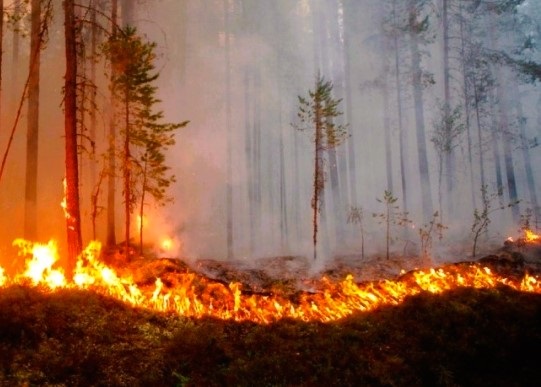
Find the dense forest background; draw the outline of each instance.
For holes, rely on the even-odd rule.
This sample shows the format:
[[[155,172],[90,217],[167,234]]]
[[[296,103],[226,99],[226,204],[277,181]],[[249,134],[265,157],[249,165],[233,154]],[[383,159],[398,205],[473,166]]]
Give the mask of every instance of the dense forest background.
[[[238,0],[79,0],[77,4],[80,91],[79,128],[81,215],[83,241],[93,239],[93,213],[97,222],[95,237],[106,242],[113,217],[118,244],[124,234],[122,186],[117,181],[115,208],[109,207],[107,183],[99,178],[110,163],[111,117],[110,88],[111,67],[100,49],[110,36],[114,9],[118,10],[118,24],[135,26],[139,34],[156,44],[157,92],[166,121],[190,123],[176,132],[176,145],[167,151],[167,162],[177,179],[168,191],[175,201],[162,206],[147,205],[146,242],[157,244],[164,234],[174,238],[176,252],[167,254],[236,259],[289,254],[311,256],[311,206],[314,166],[312,136],[294,129],[299,109],[298,98],[314,88],[318,73],[333,83],[333,95],[340,100],[338,122],[347,126],[348,137],[343,144],[327,152],[320,224],[321,256],[358,253],[366,246],[367,254],[382,252],[390,238],[393,253],[418,254],[423,245],[419,230],[440,230],[443,238],[434,231],[434,258],[453,259],[471,253],[471,244],[481,221],[492,221],[478,235],[483,246],[498,243],[524,226],[539,227],[539,137],[541,128],[540,57],[539,53],[541,4],[532,0]],[[0,253],[8,253],[13,239],[22,236],[40,240],[65,240],[65,221],[62,209],[64,166],[63,78],[65,73],[62,1],[4,1],[0,144],[2,154],[8,143],[26,82],[30,86],[0,184]],[[32,15],[40,4],[43,43],[36,46]],[[38,50],[41,77],[29,77]],[[28,186],[35,184],[35,195],[29,194]],[[132,214],[135,235],[137,213]]]

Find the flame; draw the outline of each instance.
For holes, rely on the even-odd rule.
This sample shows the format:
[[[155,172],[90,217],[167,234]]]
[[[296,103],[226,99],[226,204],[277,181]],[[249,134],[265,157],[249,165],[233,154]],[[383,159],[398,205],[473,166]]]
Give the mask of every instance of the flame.
[[[173,240],[169,238],[164,238],[161,243],[160,245],[161,245],[162,250],[166,251],[170,251],[173,247]]]
[[[62,288],[86,289],[113,297],[133,306],[193,317],[209,316],[240,321],[248,320],[260,323],[268,323],[284,318],[292,318],[307,321],[333,321],[350,315],[356,311],[369,311],[384,305],[395,305],[401,303],[406,297],[425,292],[437,294],[459,287],[490,288],[505,285],[520,291],[541,293],[541,281],[538,277],[527,275],[520,281],[505,278],[484,267],[475,264],[453,265],[438,269],[420,270],[404,274],[398,279],[369,282],[360,284],[355,283],[353,276],[348,275],[341,283],[322,278],[322,289],[316,293],[301,293],[294,301],[283,295],[244,294],[240,283],[233,282],[228,285],[211,281],[192,272],[181,273],[172,281],[168,279],[167,284],[160,278],[156,278],[153,285],[139,286],[132,277],[119,275],[116,271],[99,260],[101,248],[100,242],[91,242],[78,259],[72,281],[67,281],[61,269],[53,268],[58,260],[57,244],[52,240],[46,244],[32,243],[18,238],[14,243],[20,250],[20,254],[27,257],[25,271],[12,279],[4,274],[4,270],[0,266],[0,288],[17,283],[41,287],[44,291]]]
[[[526,242],[532,242],[539,241],[539,240],[541,237],[530,230],[528,229],[524,229],[525,237]]]

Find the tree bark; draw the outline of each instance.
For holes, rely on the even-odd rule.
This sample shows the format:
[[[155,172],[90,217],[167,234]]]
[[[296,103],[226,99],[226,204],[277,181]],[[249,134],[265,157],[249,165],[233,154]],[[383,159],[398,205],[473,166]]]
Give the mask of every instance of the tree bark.
[[[65,186],[65,211],[67,230],[68,260],[68,273],[72,273],[75,266],[76,260],[82,250],[82,242],[80,226],[79,187],[77,148],[77,124],[76,120],[77,104],[76,94],[77,80],[76,20],[75,22],[74,0],[64,0],[65,32],[65,54],[66,58],[65,89],[65,165],[66,169]]]
[[[226,233],[227,255],[228,260],[232,260],[234,255],[233,238],[233,199],[232,176],[232,139],[231,116],[231,80],[230,35],[229,4],[229,0],[223,0],[224,11],[225,53],[225,88],[226,110],[226,127],[227,147],[226,174],[227,172],[226,193]]]
[[[32,0],[31,5],[31,23],[29,75],[27,131],[26,148],[25,202],[24,235],[26,239],[33,240],[37,238],[37,186],[38,164],[39,110],[40,63],[41,49],[41,0]]]
[[[418,38],[414,27],[417,22],[417,16],[413,8],[410,12],[410,28],[414,28],[410,33],[410,45],[412,76],[412,81],[414,104],[416,129],[416,133],[418,152],[418,164],[421,181],[422,207],[424,220],[430,219],[433,213],[433,204],[431,192],[431,187],[427,153],[425,133],[424,111],[422,74],[421,61],[421,54],[418,45]]]
[[[116,103],[114,94],[111,90],[110,99],[110,111],[108,141],[109,139],[108,160],[108,173],[107,200],[107,235],[106,242],[107,246],[111,247],[116,245],[116,218],[115,214],[116,200],[116,135],[114,111]],[[118,8],[118,0],[112,0],[111,29],[111,33],[113,37],[116,35],[118,26],[117,22]]]

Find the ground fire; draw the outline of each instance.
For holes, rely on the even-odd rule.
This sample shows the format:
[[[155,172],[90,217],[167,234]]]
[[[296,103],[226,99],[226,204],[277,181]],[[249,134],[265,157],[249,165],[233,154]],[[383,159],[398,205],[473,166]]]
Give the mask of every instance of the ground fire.
[[[488,288],[507,286],[519,291],[541,293],[541,279],[538,274],[525,274],[511,278],[495,272],[481,262],[476,262],[448,265],[438,268],[411,271],[393,279],[356,283],[351,274],[341,281],[335,281],[322,277],[317,291],[299,291],[294,297],[277,292],[257,293],[249,291],[243,292],[242,283],[236,282],[224,283],[212,280],[192,271],[178,272],[173,279],[155,278],[152,284],[138,283],[132,276],[124,274],[100,261],[101,246],[99,242],[90,243],[78,260],[72,280],[68,281],[62,269],[57,267],[59,258],[56,244],[53,240],[46,244],[34,243],[19,239],[14,242],[26,260],[26,266],[23,272],[12,277],[6,275],[4,269],[0,267],[0,287],[18,285],[38,287],[44,292],[53,292],[58,288],[86,289],[115,298],[133,306],[191,317],[212,317],[237,321],[251,321],[259,323],[268,323],[284,318],[291,318],[300,320],[329,322],[348,316],[357,311],[369,311],[384,305],[397,305],[407,297],[426,292],[437,294],[459,287]],[[523,244],[535,244],[540,237],[527,230],[522,240]]]

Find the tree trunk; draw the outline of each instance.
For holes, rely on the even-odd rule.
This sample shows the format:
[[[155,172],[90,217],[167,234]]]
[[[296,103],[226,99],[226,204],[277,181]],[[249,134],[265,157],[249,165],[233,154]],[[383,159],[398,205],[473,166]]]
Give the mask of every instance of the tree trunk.
[[[4,0],[0,0],[0,55],[0,133],[2,133],[2,122],[1,124],[2,110],[1,108],[2,104],[2,78],[3,50],[4,24],[3,16],[4,14]]]
[[[227,151],[226,170],[227,168],[226,185],[226,234],[227,256],[228,260],[232,260],[234,255],[233,238],[233,199],[232,176],[232,146],[231,109],[231,78],[230,37],[229,2],[229,0],[223,0],[224,13],[225,53],[225,89],[226,111],[226,121]]]
[[[395,79],[396,87],[397,112],[399,139],[400,167],[400,171],[402,195],[402,207],[406,213],[408,210],[408,193],[406,175],[407,143],[405,137],[405,132],[403,116],[401,77],[399,36],[397,31],[393,32],[394,54]],[[392,15],[394,24],[397,24],[397,17],[396,0],[393,3]]]
[[[68,260],[68,273],[72,273],[78,256],[82,250],[82,242],[80,224],[79,190],[78,171],[77,144],[77,124],[76,120],[77,104],[76,96],[77,78],[76,22],[75,19],[74,0],[64,0],[65,26],[65,53],[66,57],[65,90],[65,165],[66,169],[65,186],[65,210],[67,230]]]
[[[352,22],[348,16],[348,12],[344,8],[344,33],[343,37],[344,47],[343,51],[344,75],[344,82],[345,94],[344,98],[345,104],[345,112],[346,123],[353,129],[353,106],[351,86],[350,43],[348,27]],[[356,158],[355,149],[355,132],[350,129],[349,136],[346,140],[347,144],[348,166],[349,206],[356,206],[357,198]],[[344,3],[342,7],[346,7]]]
[[[451,111],[452,103],[451,99],[450,52],[450,36],[449,5],[449,0],[442,0],[443,2],[442,6],[443,10],[442,20],[443,38],[443,63],[444,85],[444,111],[446,119],[445,129],[450,137],[453,129],[447,118],[451,115]],[[446,209],[449,214],[453,213],[454,186],[453,182],[454,168],[454,151],[452,145],[451,148],[446,150],[444,155],[446,187]],[[443,220],[443,205],[440,201],[440,219]],[[444,199],[442,196],[439,201]]]
[[[422,73],[421,64],[421,56],[418,45],[417,37],[415,31],[411,31],[409,35],[410,39],[411,66],[412,68],[412,81],[415,115],[416,133],[418,152],[418,162],[421,184],[423,219],[426,220],[430,219],[433,213],[433,205],[428,161],[425,134],[423,91]],[[415,13],[411,10],[410,18],[410,22],[412,26],[417,22]]]
[[[536,189],[535,176],[533,171],[530,152],[530,148],[526,132],[525,119],[519,88],[515,80],[512,83],[512,91],[515,108],[519,125],[521,144],[522,155],[525,169],[526,179],[526,183],[534,216],[535,219],[539,219],[539,208]]]
[[[468,160],[470,179],[470,184],[471,200],[473,208],[477,208],[476,203],[474,170],[473,161],[473,147],[472,130],[470,106],[470,88],[467,74],[468,70],[468,64],[466,58],[466,45],[465,38],[466,40],[464,13],[463,4],[460,4],[459,14],[460,22],[460,55],[463,83],[464,106],[466,131],[467,137],[467,144]]]
[[[90,116],[89,131],[89,139],[91,143],[90,177],[91,211],[96,211],[92,206],[93,201],[92,194],[96,185],[96,167],[97,163],[96,158],[96,129],[97,127],[96,106],[97,86],[96,67],[98,37],[97,14],[95,1],[91,1],[90,18],[91,25],[90,64],[90,80],[91,84],[89,116]]]
[[[32,0],[31,5],[31,22],[30,45],[29,77],[27,131],[26,154],[25,200],[24,238],[33,240],[37,238],[37,185],[38,163],[38,145],[39,123],[39,99],[40,67],[41,43],[41,0]]]
[[[20,46],[19,41],[19,33],[20,25],[19,16],[21,12],[21,0],[16,0],[13,4],[13,14],[15,21],[12,30],[12,47],[11,70],[10,95],[11,95],[10,101],[10,105],[12,105],[12,110],[15,111],[17,102],[16,94],[16,89],[18,77],[19,61],[19,50]]]
[[[116,145],[115,112],[116,99],[113,92],[111,90],[110,99],[110,106],[109,129],[108,137],[109,142],[108,157],[108,173],[107,202],[107,246],[111,247],[116,245],[116,218],[115,214],[116,198]],[[117,22],[118,0],[112,0],[111,33],[113,37],[116,35],[118,26]],[[115,71],[113,66],[112,71]]]
[[[128,86],[126,86],[124,98],[124,120],[125,118],[124,127],[125,127],[123,152],[124,192],[125,228],[125,256],[127,263],[130,258],[129,254],[130,250],[129,244],[130,240],[131,214],[131,165],[130,142],[130,111],[129,106],[130,96]]]

